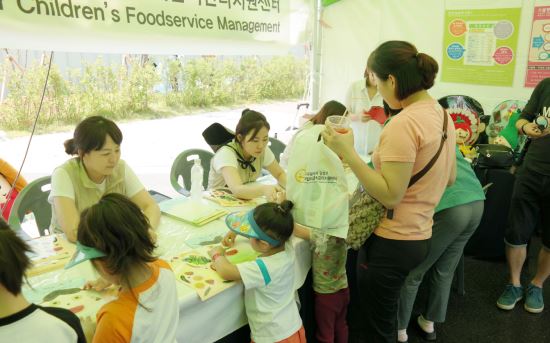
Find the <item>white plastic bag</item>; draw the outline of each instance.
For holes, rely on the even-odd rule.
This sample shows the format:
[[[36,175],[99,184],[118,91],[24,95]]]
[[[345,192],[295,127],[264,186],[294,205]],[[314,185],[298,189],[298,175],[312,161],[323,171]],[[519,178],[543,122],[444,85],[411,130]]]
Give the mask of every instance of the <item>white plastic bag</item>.
[[[293,215],[296,222],[329,235],[343,238],[347,238],[348,222],[348,212],[349,200],[347,178],[340,158],[324,144],[320,134],[324,129],[324,125],[316,125],[298,132],[295,138],[293,146],[289,156],[287,175],[287,199],[294,203]]]

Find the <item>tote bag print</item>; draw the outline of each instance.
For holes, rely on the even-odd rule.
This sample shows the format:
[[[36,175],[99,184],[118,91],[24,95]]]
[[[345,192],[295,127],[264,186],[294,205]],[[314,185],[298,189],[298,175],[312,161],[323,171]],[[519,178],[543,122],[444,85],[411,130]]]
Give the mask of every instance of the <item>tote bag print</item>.
[[[298,132],[289,156],[289,161],[287,175],[287,198],[295,204],[293,215],[296,222],[314,229],[322,230],[330,235],[343,238],[347,238],[348,222],[348,190],[346,174],[339,157],[327,147],[318,137],[324,129],[324,125],[316,125]]]

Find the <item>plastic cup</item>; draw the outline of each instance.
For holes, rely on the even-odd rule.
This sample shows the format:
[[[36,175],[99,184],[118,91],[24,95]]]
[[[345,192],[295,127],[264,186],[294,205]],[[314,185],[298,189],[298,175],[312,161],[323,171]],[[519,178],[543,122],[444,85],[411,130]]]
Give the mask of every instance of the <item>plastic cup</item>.
[[[350,121],[349,117],[337,116],[328,116],[325,122],[325,125],[327,125],[334,129],[337,132],[343,134],[348,133],[350,129]]]

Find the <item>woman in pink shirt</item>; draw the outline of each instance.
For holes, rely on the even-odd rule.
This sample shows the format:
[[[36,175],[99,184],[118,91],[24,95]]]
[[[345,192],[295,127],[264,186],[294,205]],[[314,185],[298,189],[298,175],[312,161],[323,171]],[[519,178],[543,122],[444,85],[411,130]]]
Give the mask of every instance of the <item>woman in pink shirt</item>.
[[[393,212],[384,217],[378,227],[359,252],[357,274],[361,308],[364,314],[366,335],[369,342],[397,342],[396,316],[400,290],[409,272],[424,260],[427,254],[430,241],[434,210],[448,184],[453,184],[456,172],[455,159],[455,138],[453,122],[436,100],[426,91],[433,86],[438,69],[437,61],[423,53],[419,53],[414,45],[403,41],[389,41],[380,45],[369,57],[368,66],[375,76],[379,92],[391,108],[403,110],[383,128],[378,147],[374,150],[373,159],[375,169],[371,169],[360,157],[353,147],[353,133],[340,134],[328,127],[323,134],[325,143],[347,162],[366,191]],[[424,169],[441,148],[439,155],[428,171],[413,184],[409,186],[412,177]]]

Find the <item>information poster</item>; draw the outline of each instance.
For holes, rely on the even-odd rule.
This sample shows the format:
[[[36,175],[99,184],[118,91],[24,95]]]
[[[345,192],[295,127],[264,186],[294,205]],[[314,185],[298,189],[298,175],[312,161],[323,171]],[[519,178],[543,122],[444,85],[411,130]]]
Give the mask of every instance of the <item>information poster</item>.
[[[550,6],[536,6],[534,9],[529,51],[525,81],[525,87],[535,87],[541,80],[550,76]]]
[[[499,86],[512,86],[513,82],[521,8],[501,8],[497,9],[469,9],[447,10],[445,14],[445,24],[442,69],[442,82],[449,82]]]

